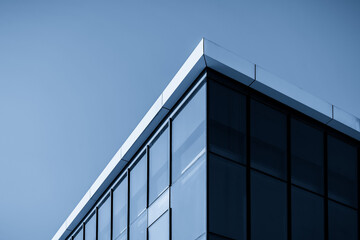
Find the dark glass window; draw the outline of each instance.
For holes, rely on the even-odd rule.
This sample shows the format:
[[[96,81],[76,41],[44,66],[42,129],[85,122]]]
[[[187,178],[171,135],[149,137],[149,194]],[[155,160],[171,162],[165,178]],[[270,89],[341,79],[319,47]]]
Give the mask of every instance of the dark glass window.
[[[93,212],[93,214],[90,218],[85,224],[85,239],[88,240],[96,240],[96,216]]]
[[[127,227],[127,209],[128,179],[124,178],[116,188],[114,189],[113,194],[113,239],[117,239],[120,235]]]
[[[324,190],[324,169],[323,165],[324,161],[324,153],[323,132],[302,122],[292,118],[291,125],[291,172],[292,176],[291,177],[292,183],[308,189],[318,193],[323,194]]]
[[[165,214],[164,214],[151,225],[148,230],[149,236],[149,240],[169,240],[169,215],[167,211]]]
[[[146,207],[147,195],[147,177],[146,158],[146,154],[144,154],[136,165],[131,169],[130,174],[130,223],[136,219],[143,211]]]
[[[208,236],[208,238],[206,239],[211,240],[227,240],[229,239],[218,235],[216,235],[209,233]]]
[[[98,211],[98,240],[110,240],[110,230],[111,210],[111,200],[109,196],[100,207]]]
[[[203,155],[196,163],[191,166],[171,188],[172,223],[172,240],[195,239],[200,236],[205,232],[206,226],[206,179],[205,156]]]
[[[320,240],[324,239],[324,198],[321,197],[314,194],[298,188],[292,186],[292,202],[291,206],[292,212],[292,240]]]
[[[163,132],[161,132],[159,136],[155,141],[150,147],[149,158],[149,202],[152,203],[168,185],[169,182],[168,177],[168,168],[169,146],[169,131],[167,127]]]
[[[209,145],[210,151],[214,152],[227,158],[229,158],[242,163],[245,163],[245,152],[246,146],[245,142],[246,124],[246,97],[218,83],[211,81],[209,85]]]
[[[333,199],[352,206],[357,208],[357,149],[353,146],[346,143],[329,135],[328,140],[328,196]]]
[[[333,202],[328,200],[329,233],[329,240],[358,240],[357,219],[357,211]]]
[[[75,235],[74,240],[83,240],[83,231],[81,227],[80,231],[77,231],[79,232]],[[69,239],[71,239],[70,237]]]
[[[251,171],[251,236],[253,240],[259,240],[270,239],[283,240],[287,239],[287,210],[286,185],[287,184],[273,178],[254,171]]]
[[[209,231],[218,234],[234,239],[246,239],[246,172],[245,167],[210,154],[209,165]]]
[[[253,100],[251,102],[250,116],[251,154],[251,166],[265,172],[284,179],[286,178],[286,136],[286,115],[268,106]]]
[[[172,154],[173,159],[172,164],[172,182],[174,183],[180,175],[184,173],[194,161],[200,157],[205,151],[205,115],[206,106],[205,102],[206,90],[205,84],[198,91],[183,108],[173,121],[172,138]]]
[[[130,226],[130,240],[146,240],[147,220],[147,213],[145,210]]]

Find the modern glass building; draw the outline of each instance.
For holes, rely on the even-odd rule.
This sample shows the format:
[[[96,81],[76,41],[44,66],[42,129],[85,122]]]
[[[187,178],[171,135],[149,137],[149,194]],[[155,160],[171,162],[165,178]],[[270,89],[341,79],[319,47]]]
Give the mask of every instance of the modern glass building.
[[[122,146],[52,239],[79,240],[164,240],[227,239],[262,240],[266,239],[283,240],[328,240],[359,240],[359,198],[360,120],[335,106],[319,99],[276,77],[265,70],[206,40],[202,40],[137,127]]]

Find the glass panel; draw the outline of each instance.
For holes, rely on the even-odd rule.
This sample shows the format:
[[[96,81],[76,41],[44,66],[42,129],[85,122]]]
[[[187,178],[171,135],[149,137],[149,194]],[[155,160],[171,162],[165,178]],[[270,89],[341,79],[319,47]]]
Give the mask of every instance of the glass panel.
[[[333,199],[352,206],[357,208],[357,149],[353,146],[331,136],[329,136],[328,139],[328,196]]]
[[[177,179],[205,150],[205,113],[206,107],[205,100],[205,86],[204,84],[175,118],[173,121],[172,150],[173,155],[172,170],[173,184]]]
[[[85,226],[85,239],[88,240],[96,240],[96,217],[94,213],[86,223]]]
[[[245,163],[245,153],[246,145],[245,138],[246,128],[246,97],[224,86],[213,81],[209,82],[209,145],[210,151],[214,152],[227,158],[229,158],[242,163]]]
[[[130,240],[146,240],[147,219],[147,213],[146,211],[142,213],[130,226]]]
[[[119,237],[114,240],[127,240],[127,231],[123,231],[119,236]]]
[[[98,211],[98,240],[110,240],[110,233],[111,209],[111,200],[109,196],[105,201],[100,207]]]
[[[168,185],[169,182],[168,177],[169,173],[168,172],[169,145],[169,131],[167,127],[161,134],[155,142],[150,146],[150,150],[149,155],[150,153],[149,164],[149,202],[152,203]]]
[[[151,205],[148,209],[148,225],[150,225],[160,216],[166,211],[169,209],[169,189],[168,189]]]
[[[221,158],[210,154],[209,165],[209,231],[234,239],[246,239],[246,171],[244,167]]]
[[[259,240],[270,239],[283,240],[287,239],[287,212],[286,183],[284,183],[271,177],[252,171],[251,174],[251,235],[253,240]]]
[[[354,240],[358,239],[357,234],[358,236],[357,223],[357,211],[333,202],[328,200],[329,230],[329,240]]]
[[[166,213],[159,218],[155,223],[150,226],[148,230],[149,234],[149,240],[168,240],[169,238],[169,215],[167,211]]]
[[[324,161],[324,157],[323,132],[304,123],[294,119],[292,119],[291,126],[291,159],[292,163],[291,165],[292,183],[303,187],[318,193],[323,194],[324,190],[324,169],[323,165]]]
[[[140,160],[130,172],[130,223],[136,219],[142,212],[146,207],[147,195],[147,179],[146,158],[146,154],[144,154],[141,158]]]
[[[324,200],[323,198],[309,192],[300,189],[292,186],[292,203],[291,207],[292,211],[292,240],[320,240],[324,239]]]
[[[116,239],[127,227],[127,203],[128,181],[127,177],[122,180],[122,181],[115,189],[113,192],[113,238]]]
[[[78,232],[74,238],[74,240],[83,240],[83,232],[82,227],[79,232]]]
[[[286,129],[286,115],[268,106],[253,100],[251,102],[250,126],[251,136],[251,166],[260,170],[278,177],[284,179],[286,178],[286,136],[287,138]]]
[[[172,186],[171,191],[172,221],[172,239],[174,240],[181,239],[179,240],[188,239],[195,239],[205,232],[206,222],[206,210],[205,206],[206,202],[206,179],[205,156],[203,156]]]

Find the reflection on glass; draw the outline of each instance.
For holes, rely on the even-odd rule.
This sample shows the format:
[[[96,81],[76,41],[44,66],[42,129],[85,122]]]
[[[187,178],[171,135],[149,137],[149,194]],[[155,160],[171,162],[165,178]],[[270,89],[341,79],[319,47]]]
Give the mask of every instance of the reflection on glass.
[[[215,233],[234,239],[246,239],[246,171],[244,167],[219,157],[210,154],[209,165],[209,231]]]
[[[127,231],[125,231],[119,235],[115,240],[127,240]]]
[[[205,152],[205,112],[206,108],[205,99],[206,90],[205,85],[203,85],[175,118],[173,121],[172,147],[173,161],[172,168],[173,184],[180,175],[186,171],[191,164]]]
[[[120,234],[127,228],[127,194],[128,190],[127,188],[128,182],[127,178],[124,178],[121,182],[115,189],[113,192],[113,239],[117,239]]]
[[[140,160],[130,172],[130,223],[136,219],[142,212],[146,207],[146,202],[147,194],[146,189],[147,191],[146,183],[147,185],[147,179],[146,158],[146,154],[144,154],[141,158]]]
[[[287,239],[287,212],[286,183],[280,181],[268,176],[252,171],[251,174],[251,235],[253,240],[259,240],[270,239],[283,240]]]
[[[203,156],[185,172],[178,181],[172,186],[171,193],[172,219],[172,240],[195,239],[205,232],[206,214],[205,204],[206,202],[206,180],[205,176],[206,172],[205,163],[205,156]]]
[[[324,160],[324,154],[323,132],[304,123],[295,119],[292,119],[291,124],[291,159],[292,163],[291,165],[292,183],[321,194],[324,192],[324,170],[323,166]]]
[[[148,209],[148,225],[150,225],[160,216],[169,209],[169,189],[167,189],[160,197],[156,199],[156,200]]]
[[[130,240],[146,240],[147,219],[147,213],[145,210],[137,219],[137,220],[133,222],[130,226]]]
[[[286,179],[286,141],[287,133],[286,135],[287,124],[286,115],[262,103],[252,100],[251,102],[250,117],[251,155],[251,166],[265,172],[283,179]]]
[[[105,201],[100,207],[98,211],[98,240],[110,240],[110,232],[111,208],[111,200],[109,196]]]
[[[149,201],[151,204],[168,185],[169,180],[168,179],[168,168],[169,146],[169,131],[167,127],[150,147],[149,152],[150,155],[149,160]]]
[[[85,239],[88,240],[96,240],[96,217],[94,213],[90,218],[85,224]]]
[[[208,82],[209,90],[209,145],[210,151],[214,152],[227,158],[229,158],[242,163],[245,163],[245,152],[246,146],[245,142],[246,124],[246,97],[243,95],[220,84],[213,81]]]
[[[328,201],[329,235],[329,240],[358,240],[357,219],[357,211],[341,205],[331,201]]]
[[[357,149],[353,146],[344,142],[339,139],[329,136],[328,139],[328,196],[333,199],[352,206],[357,208]]]
[[[292,240],[320,240],[324,239],[324,199],[314,194],[300,189],[292,186],[292,202],[291,206],[292,212]]]
[[[81,227],[81,230],[75,235],[74,240],[83,240],[83,231]]]
[[[150,226],[148,230],[149,234],[149,240],[168,240],[169,238],[169,215],[167,211],[165,214],[164,214]]]

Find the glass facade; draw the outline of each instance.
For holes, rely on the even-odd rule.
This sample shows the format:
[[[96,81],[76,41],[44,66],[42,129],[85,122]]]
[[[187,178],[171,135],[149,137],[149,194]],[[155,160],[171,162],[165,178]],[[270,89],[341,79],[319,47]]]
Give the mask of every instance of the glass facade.
[[[321,239],[359,239],[358,188],[358,180],[359,142],[297,112],[234,81],[209,70],[206,79],[194,84],[141,146],[110,187],[68,239],[99,240],[158,240],[243,239],[250,240],[275,239],[280,240]]]
[[[113,240],[121,239],[121,235],[125,235],[127,227],[127,209],[128,203],[127,205],[128,199],[128,179],[129,178],[125,177],[118,184],[113,191],[113,210],[112,208],[113,214],[113,224],[112,228],[113,232]]]
[[[110,235],[111,227],[110,223],[111,217],[111,199],[108,197],[99,208],[98,213],[98,240],[111,240]]]
[[[169,130],[167,126],[160,134],[153,144],[152,143],[149,149],[149,202],[152,203],[166,188],[169,184],[169,150],[170,152],[169,145]]]

